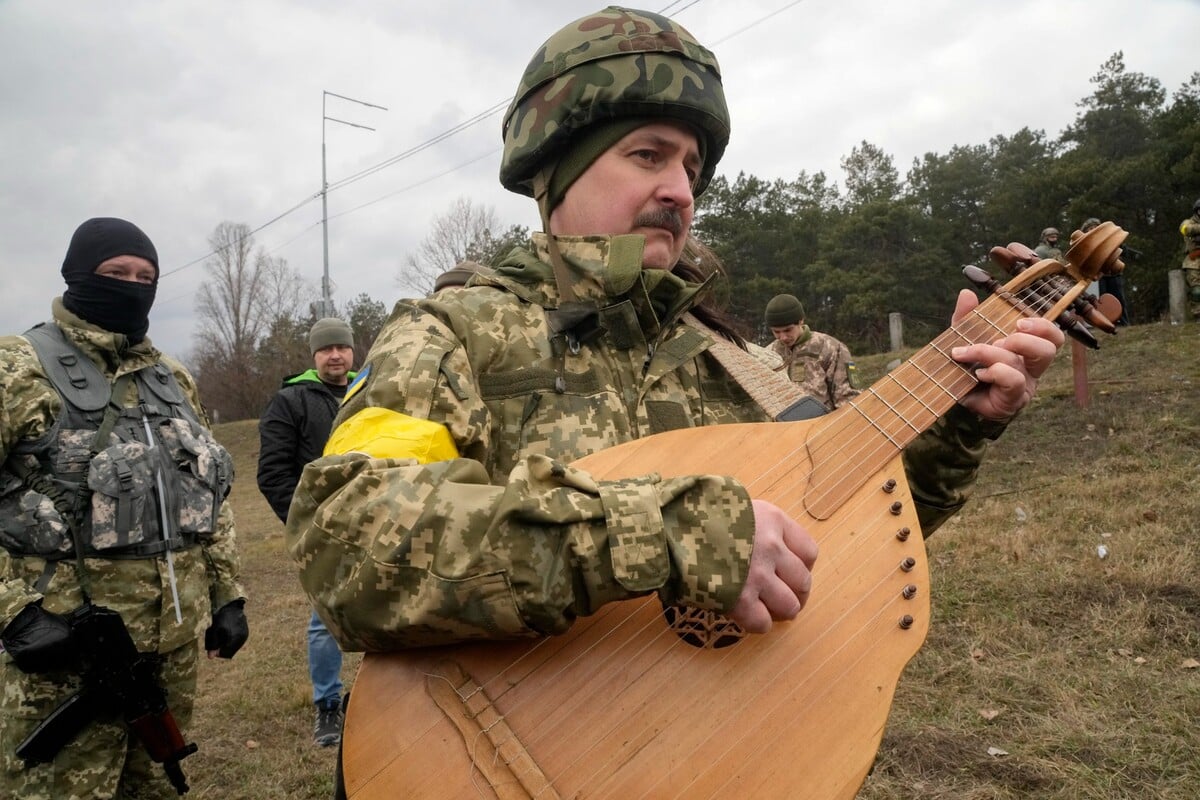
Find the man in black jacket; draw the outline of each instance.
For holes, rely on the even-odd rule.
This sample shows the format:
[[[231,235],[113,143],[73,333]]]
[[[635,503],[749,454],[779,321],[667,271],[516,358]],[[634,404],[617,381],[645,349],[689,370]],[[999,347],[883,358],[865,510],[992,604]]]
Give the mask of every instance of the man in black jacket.
[[[305,464],[321,456],[339,405],[355,375],[351,370],[354,365],[353,336],[349,325],[340,319],[326,318],[315,322],[308,337],[315,367],[298,374],[287,377],[260,419],[260,447],[257,477],[258,487],[280,520],[285,523],[293,494]],[[309,669],[315,707],[314,742],[321,747],[336,745],[340,740],[342,722],[341,709],[342,684],[340,678],[342,655],[337,644],[314,611],[307,629]]]

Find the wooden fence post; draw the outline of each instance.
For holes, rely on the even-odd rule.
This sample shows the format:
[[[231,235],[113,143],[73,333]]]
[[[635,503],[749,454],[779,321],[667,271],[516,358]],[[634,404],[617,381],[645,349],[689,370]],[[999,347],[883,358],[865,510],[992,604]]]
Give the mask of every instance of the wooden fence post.
[[[1090,401],[1090,389],[1087,371],[1087,350],[1084,345],[1072,337],[1071,341],[1072,351],[1072,367],[1076,405],[1081,408],[1088,408]]]
[[[1170,323],[1174,325],[1182,324],[1188,321],[1187,294],[1187,289],[1182,269],[1173,269],[1168,272],[1169,303]]]
[[[897,352],[903,349],[902,315],[898,312],[890,312],[888,316],[891,352]]]

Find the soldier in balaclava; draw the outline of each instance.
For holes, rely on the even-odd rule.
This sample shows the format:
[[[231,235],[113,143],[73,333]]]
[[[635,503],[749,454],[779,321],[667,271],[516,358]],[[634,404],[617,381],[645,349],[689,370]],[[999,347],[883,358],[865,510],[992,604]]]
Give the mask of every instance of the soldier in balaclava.
[[[46,762],[0,768],[0,798],[167,797],[178,791],[147,752],[155,744],[182,758],[166,741],[142,742],[125,721],[156,709],[147,699],[164,692],[168,711],[185,734],[190,723],[201,645],[211,657],[232,658],[248,637],[231,507],[225,501],[233,479],[232,457],[213,437],[193,379],[180,363],[157,350],[146,335],[159,277],[157,250],[142,229],[121,218],[92,218],[76,229],[61,267],[67,290],[52,302],[52,319],[18,336],[0,337],[0,644],[0,742],[5,743],[4,764],[20,764],[14,749],[65,701],[79,693],[73,708],[93,707],[95,714]],[[119,671],[136,661],[130,693],[116,693],[93,680],[119,649],[115,633],[98,642],[81,622],[95,607],[117,615],[136,652]]]

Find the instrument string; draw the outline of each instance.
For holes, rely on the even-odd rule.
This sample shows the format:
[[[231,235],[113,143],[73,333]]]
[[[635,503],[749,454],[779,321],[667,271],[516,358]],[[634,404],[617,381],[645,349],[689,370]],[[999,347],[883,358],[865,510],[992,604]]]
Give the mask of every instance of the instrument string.
[[[1012,332],[1009,328],[993,323],[986,313],[997,307],[1013,318],[1005,321],[1009,325],[1024,314],[1035,315],[1039,309],[1048,309],[1051,303],[1039,299],[1035,289],[1027,287],[1022,292],[1026,298],[1035,298],[1034,304],[1022,302],[1016,314],[1008,307],[988,297],[965,321],[945,332],[931,345],[942,357],[930,371],[925,366],[931,355],[927,350],[921,351],[884,377],[918,406],[929,425],[978,382],[967,368],[950,358],[948,351],[951,343],[971,343],[984,340],[980,326],[971,323],[983,322],[982,330],[990,328],[1001,334]],[[825,441],[838,439],[850,433],[856,442],[861,438],[868,444],[878,444],[873,437],[861,437],[861,430],[838,412],[815,422],[807,441],[800,444],[814,452],[813,467],[816,471],[829,458],[837,457],[840,465],[849,455],[855,466],[887,460],[925,429],[912,421],[917,415],[901,405],[889,403],[884,396],[886,389],[878,382],[867,390],[867,396],[853,399],[847,404],[890,440],[890,449],[886,444],[853,453],[835,445],[824,459],[819,454]],[[906,436],[892,435],[878,421],[879,415],[865,408],[865,404],[875,399],[912,431]],[[836,486],[826,489],[819,487],[809,493],[819,504],[828,502],[836,508],[834,493],[840,487]],[[767,469],[763,475],[769,477],[774,470],[784,475],[792,470],[792,459],[782,458],[775,470]],[[910,388],[899,375],[915,369],[925,379],[913,381],[917,388]],[[922,396],[931,385],[935,395],[946,395],[927,402]],[[1002,298],[1013,304],[1012,293],[1002,293]],[[859,474],[860,470],[845,470],[848,475]],[[854,488],[842,486],[842,494]],[[939,398],[943,407],[935,408]]]
[[[822,603],[835,603],[840,596],[850,595],[851,599],[836,606],[840,611],[831,624],[815,633],[784,623],[770,635],[752,638],[726,649],[739,652],[729,654],[753,665],[772,663],[771,653],[777,647],[792,655],[770,673],[762,674],[763,669],[753,673],[752,685],[756,688],[748,698],[739,698],[731,714],[750,710],[750,700],[755,700],[786,678],[789,694],[774,704],[773,709],[804,694],[820,672],[853,639],[867,634],[898,600],[898,592],[891,594],[891,599],[867,618],[840,647],[832,649],[824,659],[802,674],[795,673],[797,664],[808,657],[835,629],[844,634],[842,624],[862,606],[886,590],[885,584],[896,581],[895,571],[888,570],[872,585],[866,588],[846,586],[853,576],[843,573],[840,581],[830,585],[820,585]],[[854,538],[855,545],[833,555],[837,563],[824,565],[837,572],[837,567],[847,561],[859,564],[877,560],[888,561],[887,555],[879,552],[895,543],[893,538],[868,536]],[[880,511],[876,502],[876,510],[863,526],[869,531],[888,525],[886,515]],[[722,732],[714,727],[693,750],[708,742]],[[752,713],[760,717],[761,709],[755,703]],[[703,687],[696,687],[696,694],[704,696]],[[729,674],[751,674],[734,669]],[[726,748],[727,753],[737,745],[735,741]],[[889,627],[895,622],[889,620],[882,623]],[[919,580],[919,574],[908,579]]]
[[[985,312],[991,312],[984,302],[965,321],[945,332],[911,359],[920,377],[917,388],[911,388],[889,372],[888,384],[899,388],[901,393],[889,400],[890,393],[878,382],[867,390],[867,400],[884,407],[883,414],[889,414],[899,420],[905,435],[895,437],[856,399],[851,402],[858,416],[852,414],[830,415],[831,424],[821,425],[819,420],[808,443],[801,443],[791,454],[765,470],[761,476],[745,484],[751,497],[758,496],[755,491],[768,489],[784,481],[794,465],[796,455],[826,439],[836,443],[847,436],[854,449],[846,447],[834,450],[844,461],[849,456],[851,464],[847,472],[854,473],[857,465],[880,459],[880,467],[897,454],[906,442],[923,431],[919,424],[911,421],[907,415],[935,420],[940,415],[934,412],[940,401],[928,395],[931,387],[936,398],[956,400],[971,387],[962,388],[963,376],[970,378],[970,385],[977,383],[966,368],[949,358],[948,352],[951,341],[983,341],[983,333],[990,328],[1003,335],[1011,331],[1011,320],[997,326]],[[667,637],[667,644],[650,664],[640,667],[642,678],[679,646],[688,647],[693,651],[685,661],[689,662],[706,651],[682,640],[662,622],[660,614],[652,613],[640,624],[628,622],[637,614],[636,610],[584,648],[553,674],[546,676],[540,674],[551,661],[547,659],[533,665],[523,677],[508,681],[509,674],[524,664],[530,664],[539,650],[548,645],[549,638],[539,640],[499,672],[480,685],[498,688],[500,697],[513,690],[534,675],[553,681],[563,678],[565,673],[593,654],[600,647],[611,647],[617,636],[624,637],[609,654],[580,675],[585,679],[601,671],[628,646],[637,648],[627,660],[634,660]],[[1049,302],[1029,286],[1004,298],[1004,305],[1010,313],[1015,309],[1014,320],[1045,308]],[[541,742],[553,735],[562,736],[563,731],[547,718],[544,725],[533,731],[532,740]],[[573,712],[588,699],[582,697],[558,709],[558,716],[568,719],[582,717]],[[722,650],[717,661],[723,663],[737,655],[734,651],[747,651],[745,640]],[[860,416],[868,421],[882,436],[861,436]],[[760,651],[782,646],[785,637],[777,636],[759,647]],[[663,674],[650,688],[652,692],[665,688],[670,679],[670,674]],[[819,640],[806,642],[789,664],[803,657]],[[596,748],[593,744],[576,756],[566,768],[570,769]],[[877,542],[876,551],[892,541],[891,537],[859,537],[860,540],[871,538]],[[843,618],[866,599],[869,593],[863,593],[860,600],[849,605],[838,619]],[[534,698],[514,703],[505,716],[514,714]],[[655,625],[649,640],[638,646],[635,640]],[[931,364],[924,363],[932,352],[942,357]],[[614,733],[624,721],[618,720],[605,733]],[[821,491],[822,498],[838,489],[836,485]],[[854,505],[856,510],[871,499],[864,497]],[[640,608],[657,600],[651,598],[636,605]],[[784,510],[799,518],[798,508]],[[578,719],[575,729],[587,724],[586,720]],[[876,583],[876,587],[894,577],[890,575]],[[597,623],[602,619],[601,610],[593,618]],[[886,525],[888,521],[880,515],[879,525]],[[881,609],[867,623],[884,613]],[[780,670],[774,677],[778,678],[787,670]],[[821,587],[826,591],[837,587]],[[800,682],[801,687],[807,683],[806,679]],[[813,471],[819,464],[814,460]],[[471,698],[469,692],[463,702]],[[796,503],[802,505],[802,497]]]
[[[661,670],[655,673],[660,677],[651,684],[647,684],[645,676],[675,649],[686,646],[691,651],[686,663],[706,652],[689,644],[678,638],[671,630],[661,623],[658,615],[651,615],[647,624],[655,626],[652,641],[639,650],[639,654],[651,644],[660,644],[660,639],[666,636],[666,650],[651,664],[642,669],[641,677],[629,685],[628,690],[636,688],[639,693],[655,696],[668,687],[674,678],[675,673]],[[763,651],[785,646],[785,637],[773,636],[753,639],[759,645],[751,655],[747,650],[745,641],[723,649],[718,655],[709,652],[708,657],[720,663],[732,657],[755,658],[763,656]],[[840,553],[841,558],[869,558],[894,540],[886,537],[861,537],[858,541],[865,547],[869,541],[874,544],[874,550],[865,554],[859,551]],[[600,741],[628,725],[624,719],[615,719],[608,727],[601,731],[593,729],[586,731],[593,741]],[[535,738],[543,739],[551,732],[564,741],[575,739],[574,730],[556,728],[552,731],[547,730],[539,731]],[[597,746],[584,747],[565,768],[564,772],[585,759],[591,759]],[[792,661],[801,658],[821,641],[817,639],[808,640],[796,653]],[[851,613],[867,600],[869,592],[859,599],[844,606],[843,617]],[[641,720],[643,727],[654,724],[664,726],[672,720],[662,718],[671,715],[664,711],[655,720]],[[594,767],[596,775],[603,774],[609,763],[621,754],[615,753],[611,758],[600,760]],[[823,594],[835,592],[842,583],[821,587]],[[594,722],[585,718],[578,718],[577,729]],[[886,521],[881,514],[877,514],[879,526],[885,525]],[[876,586],[889,579],[895,580],[889,572]],[[590,698],[585,698],[573,705],[581,705]],[[696,687],[696,695],[705,694]],[[802,687],[806,681],[802,680],[798,686]],[[617,647],[624,647],[626,643],[620,643]],[[651,598],[647,603],[656,602]],[[684,712],[681,707],[678,713]],[[580,682],[577,676],[575,682]]]
[[[1019,313],[1014,314],[1006,313],[1005,316],[1010,316],[1014,318],[1004,320],[1004,325],[998,325],[986,314],[976,311],[974,316],[1001,336],[1009,335],[1015,328],[1014,321],[1024,315],[1039,315],[1052,308],[1054,301],[1040,294],[1037,288],[1031,286],[1020,290],[1016,294],[1006,293],[1005,300],[1009,303],[1008,312],[1014,307]],[[906,425],[913,429],[914,433],[919,435],[923,430],[906,418],[903,411],[899,407],[899,400],[895,406],[882,395],[876,394],[877,398]],[[906,399],[915,401],[924,411],[926,415],[936,419],[940,414],[930,413],[933,409],[924,401],[920,395],[910,390],[903,384],[893,378],[897,385],[907,393]],[[920,371],[931,379],[931,383],[941,389],[956,401],[962,396],[946,389],[939,379],[942,370],[935,368],[934,374],[930,375],[921,367],[918,360],[917,364]],[[935,343],[934,349],[946,358],[944,364],[951,365],[951,373],[965,372],[965,368],[950,359],[949,354]],[[980,332],[975,326],[969,326],[960,332],[968,342],[984,340]],[[894,446],[895,442],[882,426],[876,426]],[[727,746],[724,756],[732,752],[737,743]],[[791,697],[785,697],[776,704],[776,708],[789,701]],[[977,381],[971,376],[969,385],[973,386]],[[881,608],[872,619],[873,620],[884,612]],[[748,486],[752,496],[756,496],[752,486]],[[744,734],[738,741],[745,739],[750,734]],[[865,658],[865,650],[858,660]],[[731,775],[725,783],[734,779]],[[956,378],[958,374],[953,374],[951,378]],[[710,736],[716,736],[716,730]],[[780,671],[777,678],[785,671]],[[825,660],[830,661],[831,656]],[[969,386],[963,393],[969,390]],[[859,602],[852,605],[857,606]]]
[[[853,427],[853,418],[844,414],[836,417],[827,425],[818,429],[809,439],[809,449],[817,454],[824,440],[840,441],[846,435],[865,440],[870,447],[849,452],[834,446],[828,457],[837,456],[840,465],[848,456],[853,463],[864,465],[885,461],[901,451],[895,440],[902,437],[904,446],[927,428],[914,424],[908,416],[940,404],[934,399],[928,404],[918,392],[933,387],[946,396],[940,398],[945,403],[942,413],[979,382],[968,369],[951,358],[948,352],[953,344],[985,341],[984,332],[990,328],[1005,336],[1015,330],[1015,321],[1026,315],[1039,314],[1053,306],[1053,301],[1040,295],[1033,285],[1020,291],[1016,304],[1005,298],[991,297],[975,309],[965,322],[950,328],[905,363],[929,379],[919,383],[916,392],[894,374],[905,369],[905,364],[890,373],[889,381],[901,387],[921,408],[910,411],[902,397],[895,405],[884,403],[913,432],[903,437],[890,435],[878,422],[878,417],[864,406],[879,393],[873,391],[866,400],[855,398],[849,402],[859,413],[876,421],[876,428],[884,433],[885,442],[878,437],[861,437]],[[814,492],[810,485],[810,508],[829,504],[836,508],[838,498],[832,493],[846,494],[858,485],[846,486],[851,481],[844,481]],[[930,372],[925,369],[931,349],[942,356]],[[813,465],[814,474],[822,473],[823,459],[814,454]],[[940,416],[925,414],[929,426]],[[840,471],[851,477],[856,474],[854,469]],[[881,386],[878,381],[872,389]]]
[[[860,484],[860,480],[901,452],[906,445],[939,417],[940,413],[926,416],[926,426],[912,423],[913,410],[900,399],[893,403],[879,402],[879,396],[888,394],[887,387],[877,383],[873,394],[851,400],[850,404],[859,416],[869,420],[874,433],[870,429],[864,430],[857,417],[848,413],[833,416],[826,425],[818,427],[807,443],[812,459],[807,508],[819,518],[823,518],[838,507]],[[915,388],[910,388],[905,373],[919,372],[922,376],[930,373],[919,366],[927,349],[899,367],[888,381],[905,387],[904,392],[920,398],[918,406],[943,405],[940,411],[944,412],[954,400],[967,392],[965,387],[961,393],[940,389],[946,397],[923,398],[930,386],[943,386],[940,367],[932,372],[933,381],[919,382]],[[883,416],[885,409],[904,421],[911,431],[898,430],[890,433]],[[966,374],[956,362],[946,361],[958,379]],[[829,469],[832,464],[837,464],[838,470]]]
[[[898,416],[918,433],[923,432],[919,430],[918,431],[916,426],[903,419],[903,413],[890,403],[887,402],[885,398],[879,397],[888,407],[888,409]],[[995,324],[985,315],[980,314],[980,318],[992,328],[1002,335],[1007,335],[1008,329],[999,326]],[[931,410],[928,404],[924,402],[919,395],[913,392],[909,391],[908,396],[922,406],[927,413]],[[750,734],[746,734],[738,739],[737,743],[731,743],[726,749],[724,756],[733,751],[737,744]],[[785,697],[776,704],[776,709],[785,702],[787,702],[791,699],[789,697]],[[940,385],[936,375],[931,376],[935,385]],[[871,618],[873,620],[881,614],[884,613],[882,609],[876,613],[875,616]],[[865,599],[852,604],[852,608],[858,606],[860,602],[865,602]],[[946,358],[949,363],[949,357],[947,353],[943,352],[939,349]],[[748,487],[751,491],[752,496],[756,495],[754,494],[753,487]],[[974,334],[972,334],[968,340],[974,340]],[[825,659],[827,663],[832,657],[832,653],[829,658]],[[779,673],[776,678],[783,674],[784,670]],[[877,538],[876,541],[885,541],[881,538]],[[850,613],[849,608],[843,615]],[[830,587],[822,587],[823,590],[827,590]],[[859,661],[863,657],[865,657],[865,650],[864,655],[859,657]],[[866,594],[860,596],[864,598],[868,595]],[[1026,297],[1030,297],[1030,293],[1027,293]],[[798,655],[797,659],[803,656],[802,655]],[[957,365],[957,361],[952,363]],[[904,388],[902,384],[898,384],[903,388]],[[716,731],[710,735],[715,735]],[[1033,295],[1031,296],[1037,297],[1037,295]],[[936,417],[938,415],[932,415]],[[888,437],[890,441],[892,439]],[[924,370],[922,370],[923,374]],[[731,776],[730,780],[732,780]]]
[[[915,426],[910,422],[907,421],[904,416],[904,413],[893,405],[894,404],[886,401],[888,400],[880,395],[880,398],[884,405],[887,405],[888,409],[897,416],[901,417],[901,420],[906,422],[908,426],[914,429],[918,435],[921,431]],[[1007,335],[1008,329],[1006,327],[1002,327],[992,323],[991,319],[980,313],[980,318],[987,324],[1002,335]],[[931,409],[930,410],[929,404],[924,402],[922,398],[916,393],[906,390],[907,392],[908,398],[914,399],[917,403],[923,407],[927,415]],[[841,615],[844,619],[846,614],[850,614],[853,609],[858,607],[861,602],[865,602],[865,597],[869,597],[869,593],[865,593],[859,596],[863,598],[860,601],[851,603],[851,606],[846,608],[845,613]],[[728,752],[732,752],[733,748],[737,746],[738,742],[742,741],[746,737],[744,736],[750,734],[745,734],[740,738],[735,742],[726,748],[726,755]],[[880,609],[869,619],[868,625],[882,614],[884,613],[884,609]],[[958,365],[958,362],[950,362],[948,354],[943,352],[940,348],[936,348],[944,357],[945,355],[948,363],[954,363],[954,365]],[[937,374],[931,375],[932,381],[935,385],[941,386],[941,382],[937,380]],[[976,333],[972,333],[967,337],[967,341],[976,341],[975,337],[977,336]],[[774,676],[777,680],[780,676],[786,672],[786,669],[781,669],[779,673]],[[783,703],[787,702],[789,698],[781,699],[779,703],[776,703],[776,708]],[[755,495],[754,486],[748,486],[748,491],[750,491],[751,495]],[[882,547],[882,541],[888,541],[883,539],[883,537],[874,537],[875,541],[880,542]],[[804,651],[802,651],[796,656],[797,660],[804,655]],[[827,587],[822,587],[822,591],[827,591],[831,588]],[[876,584],[876,587],[884,582],[882,581]],[[793,662],[790,662],[790,666],[794,666],[794,659]],[[893,579],[889,576],[883,579]],[[709,735],[716,735],[715,729],[713,733]],[[922,369],[923,374],[929,375]],[[833,657],[831,654],[826,661]],[[889,441],[895,441],[888,437]],[[904,385],[900,384],[898,380],[898,384],[904,387]],[[1016,317],[1020,318],[1020,313]],[[889,458],[893,454],[889,453]],[[820,669],[820,665],[816,668]],[[775,638],[778,640],[779,636]],[[861,658],[865,656],[860,656]],[[934,415],[935,417],[938,415]],[[806,648],[804,649],[806,652]]]

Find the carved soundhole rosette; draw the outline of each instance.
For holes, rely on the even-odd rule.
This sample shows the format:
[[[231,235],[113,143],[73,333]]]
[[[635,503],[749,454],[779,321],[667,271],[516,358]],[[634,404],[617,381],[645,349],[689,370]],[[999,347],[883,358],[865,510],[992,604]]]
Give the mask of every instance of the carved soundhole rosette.
[[[706,649],[718,649],[736,644],[746,636],[746,632],[730,619],[711,611],[682,606],[671,606],[664,608],[664,614],[668,627],[685,642],[693,646]]]

